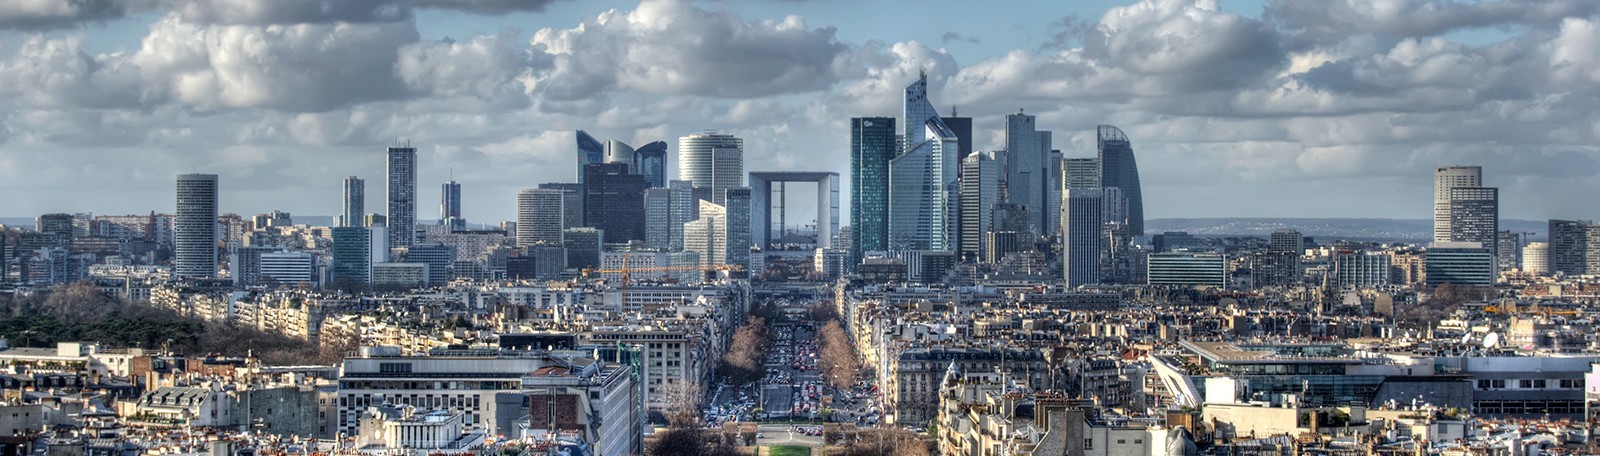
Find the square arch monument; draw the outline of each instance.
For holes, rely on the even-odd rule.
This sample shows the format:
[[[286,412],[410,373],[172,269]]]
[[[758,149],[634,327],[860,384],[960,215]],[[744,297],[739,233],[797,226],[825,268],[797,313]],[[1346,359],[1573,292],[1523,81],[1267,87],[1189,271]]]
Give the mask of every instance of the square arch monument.
[[[824,172],[786,171],[784,172],[749,172],[749,181],[752,197],[752,238],[762,249],[769,249],[772,239],[771,229],[773,214],[773,184],[778,183],[782,195],[782,184],[792,182],[816,183],[817,228],[817,248],[834,248],[834,242],[839,232],[839,174],[835,172]],[[777,209],[781,221],[784,217],[784,201],[780,196]]]

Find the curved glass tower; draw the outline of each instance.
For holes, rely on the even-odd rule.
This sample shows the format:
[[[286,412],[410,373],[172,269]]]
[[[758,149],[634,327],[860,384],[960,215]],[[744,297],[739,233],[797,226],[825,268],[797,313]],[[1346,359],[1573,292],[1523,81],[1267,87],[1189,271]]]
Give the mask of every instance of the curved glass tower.
[[[1144,232],[1144,217],[1141,186],[1135,158],[1129,139],[1122,130],[1110,125],[1100,125],[1097,129],[1097,141],[1098,157],[1101,167],[1101,186],[1105,188],[1118,188],[1127,201],[1126,224],[1130,236],[1142,236]]]
[[[744,186],[743,155],[743,140],[733,135],[710,132],[702,132],[679,138],[679,180],[691,181],[694,188],[709,188],[715,203],[723,204],[723,190]]]
[[[576,130],[577,159],[577,175],[578,183],[583,183],[584,177],[584,169],[586,165],[594,163],[605,163],[605,149],[603,144],[585,131],[581,130]]]
[[[663,141],[654,141],[635,149],[635,163],[637,172],[646,176],[647,184],[652,188],[667,188],[666,171],[666,157],[669,145]]]

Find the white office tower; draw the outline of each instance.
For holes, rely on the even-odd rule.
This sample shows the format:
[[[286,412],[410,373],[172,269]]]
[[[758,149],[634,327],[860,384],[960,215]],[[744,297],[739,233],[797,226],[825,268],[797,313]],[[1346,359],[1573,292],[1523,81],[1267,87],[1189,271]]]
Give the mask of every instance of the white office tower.
[[[695,188],[709,188],[714,203],[723,204],[723,190],[745,186],[743,163],[743,140],[732,135],[709,132],[703,132],[679,138],[679,180],[690,181]]]
[[[561,246],[564,214],[564,191],[557,189],[524,189],[517,194],[515,243],[517,247],[528,247],[536,245]]]
[[[635,151],[633,147],[619,140],[611,139],[604,142],[604,157],[605,163],[620,163],[627,164],[629,168],[629,173],[638,174],[638,164],[635,160]]]
[[[1522,271],[1530,274],[1543,275],[1549,273],[1549,264],[1548,260],[1549,244],[1545,242],[1532,242],[1522,248]]]
[[[959,186],[957,181],[959,153],[958,137],[943,121],[928,99],[926,75],[922,74],[918,81],[906,87],[904,102],[905,137],[900,155],[889,162],[889,250],[896,251],[934,250],[943,251],[957,251],[957,218]]]
[[[1061,219],[1063,246],[1063,265],[1065,285],[1069,289],[1081,286],[1098,284],[1099,277],[1102,229],[1104,219],[1102,213],[1104,197],[1101,189],[1076,189],[1068,188],[1063,190],[1060,215]]]
[[[698,210],[699,218],[685,223],[683,229],[684,251],[697,253],[702,267],[727,263],[727,212],[725,207],[708,201],[700,201]]]
[[[1001,153],[993,151],[979,151],[969,155],[962,161],[962,166],[959,202],[959,258],[966,260],[975,260],[984,257],[984,242],[985,234],[993,230],[993,208],[1001,199],[1001,182],[1003,178],[1002,159]]]
[[[218,176],[214,174],[181,174],[177,176],[176,193],[176,211],[174,219],[176,276],[186,278],[198,278],[215,277],[217,270]]]
[[[388,233],[388,229],[386,225],[382,223],[374,223],[367,227],[369,234],[371,264],[386,263],[390,261],[390,249]]]
[[[1481,178],[1482,168],[1478,166],[1452,166],[1436,168],[1435,177],[1434,212],[1434,242],[1452,242],[1451,215],[1451,189],[1458,188],[1480,187],[1482,182]]]

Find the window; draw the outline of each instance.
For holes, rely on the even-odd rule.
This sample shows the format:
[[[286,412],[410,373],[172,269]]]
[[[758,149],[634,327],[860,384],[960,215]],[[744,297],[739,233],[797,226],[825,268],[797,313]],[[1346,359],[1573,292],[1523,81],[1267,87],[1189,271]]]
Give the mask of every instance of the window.
[[[379,373],[408,373],[412,372],[412,367],[410,363],[380,363],[379,368]]]
[[[1084,441],[1084,445],[1083,445],[1085,450],[1093,450],[1093,440],[1087,437]]]
[[[1126,440],[1124,439],[1118,439],[1117,442],[1117,444],[1121,445],[1122,444],[1126,444]]]

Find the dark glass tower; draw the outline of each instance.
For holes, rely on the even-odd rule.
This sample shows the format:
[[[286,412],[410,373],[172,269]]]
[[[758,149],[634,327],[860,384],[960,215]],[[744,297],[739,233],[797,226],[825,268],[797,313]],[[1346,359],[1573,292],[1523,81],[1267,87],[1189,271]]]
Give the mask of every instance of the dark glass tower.
[[[668,143],[661,141],[655,141],[635,149],[635,160],[638,173],[645,176],[647,184],[650,188],[663,188],[667,186],[666,175]]]
[[[626,242],[632,240],[644,241],[644,194],[646,187],[645,176],[629,173],[627,163],[598,163],[585,166],[584,198],[585,202],[585,222],[587,226],[602,230],[608,240],[615,242]]]
[[[413,245],[415,237],[416,207],[416,196],[417,192],[416,181],[416,149],[407,144],[388,148],[387,191],[387,216],[389,243],[390,247],[407,247]]]
[[[1108,125],[1099,125],[1097,131],[1098,156],[1101,167],[1101,186],[1107,188],[1114,187],[1120,189],[1127,201],[1127,217],[1126,224],[1130,236],[1142,236],[1144,232],[1144,217],[1141,186],[1135,158],[1129,139],[1119,128]]]
[[[889,162],[894,158],[898,150],[896,119],[889,117],[851,118],[851,232],[853,238],[851,244],[851,265],[858,264],[866,251],[880,251],[888,249]]]

